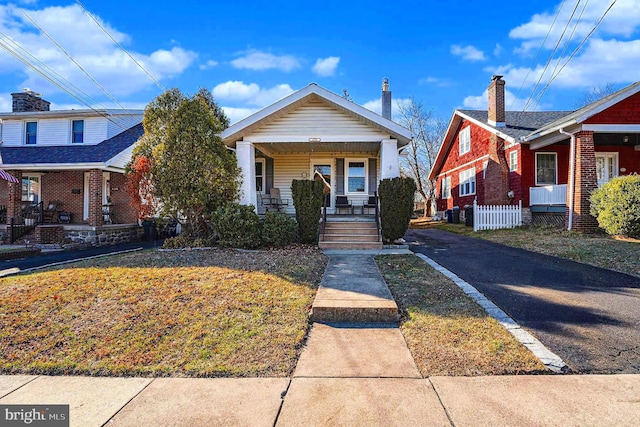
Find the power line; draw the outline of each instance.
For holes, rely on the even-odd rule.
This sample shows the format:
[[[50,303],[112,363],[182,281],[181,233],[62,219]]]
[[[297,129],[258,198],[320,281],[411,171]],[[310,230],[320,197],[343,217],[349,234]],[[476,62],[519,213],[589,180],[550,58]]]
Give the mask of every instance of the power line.
[[[76,3],[82,7],[84,11],[96,24],[124,53],[128,55],[131,59],[160,89],[164,92],[166,90],[140,63],[119,43],[99,21],[95,18],[81,2],[80,0],[76,0]]]

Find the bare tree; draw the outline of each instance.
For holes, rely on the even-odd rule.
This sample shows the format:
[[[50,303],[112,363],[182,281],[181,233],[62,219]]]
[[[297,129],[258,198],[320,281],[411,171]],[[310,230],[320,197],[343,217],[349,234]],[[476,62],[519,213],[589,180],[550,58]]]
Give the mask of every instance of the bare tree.
[[[616,88],[614,84],[609,82],[604,85],[596,86],[593,87],[587,92],[582,95],[575,101],[574,106],[577,110],[583,107],[599,100],[616,92]]]
[[[428,216],[430,212],[431,201],[435,199],[435,180],[429,180],[428,175],[434,163],[448,124],[444,120],[432,117],[432,112],[425,109],[422,103],[412,98],[408,103],[398,104],[400,123],[411,131],[412,141],[405,150],[406,156],[401,158],[401,166],[405,174],[411,177],[416,181],[417,189],[425,205],[424,216]]]

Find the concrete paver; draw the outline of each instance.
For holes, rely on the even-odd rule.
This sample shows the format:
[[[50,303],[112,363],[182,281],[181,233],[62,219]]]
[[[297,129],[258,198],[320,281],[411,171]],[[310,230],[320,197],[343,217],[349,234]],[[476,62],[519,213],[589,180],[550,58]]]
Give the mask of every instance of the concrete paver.
[[[285,399],[281,413],[276,426],[450,426],[448,419],[433,389],[427,380],[386,378],[382,379],[360,378],[294,378]]]
[[[456,427],[471,426],[477,427],[486,426],[591,426],[637,426],[640,419],[640,375],[588,375],[583,376],[522,376],[466,377],[434,377],[430,379],[453,423]]]
[[[33,375],[0,375],[0,398],[6,395],[31,381],[37,377]]]
[[[243,378],[239,379],[225,378],[208,379],[166,378],[158,378],[110,421],[109,426],[200,426],[273,426],[281,404],[281,396],[286,390],[290,380],[286,378]]]
[[[315,323],[312,328],[307,342],[296,368],[294,377],[385,377],[408,378],[422,378],[409,351],[403,336],[398,328],[390,327],[367,327],[351,325],[331,325]]]
[[[128,402],[153,380],[144,378],[115,378],[68,376],[40,376],[20,388],[0,399],[0,403],[5,404],[70,404],[70,425],[83,427],[102,426]]]

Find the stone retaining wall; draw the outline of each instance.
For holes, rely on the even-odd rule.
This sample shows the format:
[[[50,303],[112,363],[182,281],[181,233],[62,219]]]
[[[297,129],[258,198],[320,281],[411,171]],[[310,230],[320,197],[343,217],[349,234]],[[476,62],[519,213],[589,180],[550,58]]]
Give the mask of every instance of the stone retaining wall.
[[[121,226],[112,226],[96,227],[92,229],[65,229],[65,240],[73,245],[77,244],[99,246],[137,241],[141,239],[143,232],[142,227],[135,225]]]

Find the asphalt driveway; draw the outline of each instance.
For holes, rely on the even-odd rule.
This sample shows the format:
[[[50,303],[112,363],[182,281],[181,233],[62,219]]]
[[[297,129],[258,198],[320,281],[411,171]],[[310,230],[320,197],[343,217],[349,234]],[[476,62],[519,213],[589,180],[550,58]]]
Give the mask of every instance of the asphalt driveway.
[[[435,229],[409,230],[405,237],[412,251],[425,254],[475,287],[557,354],[577,373],[640,373],[640,278],[545,255],[509,247],[484,240],[458,235]]]

